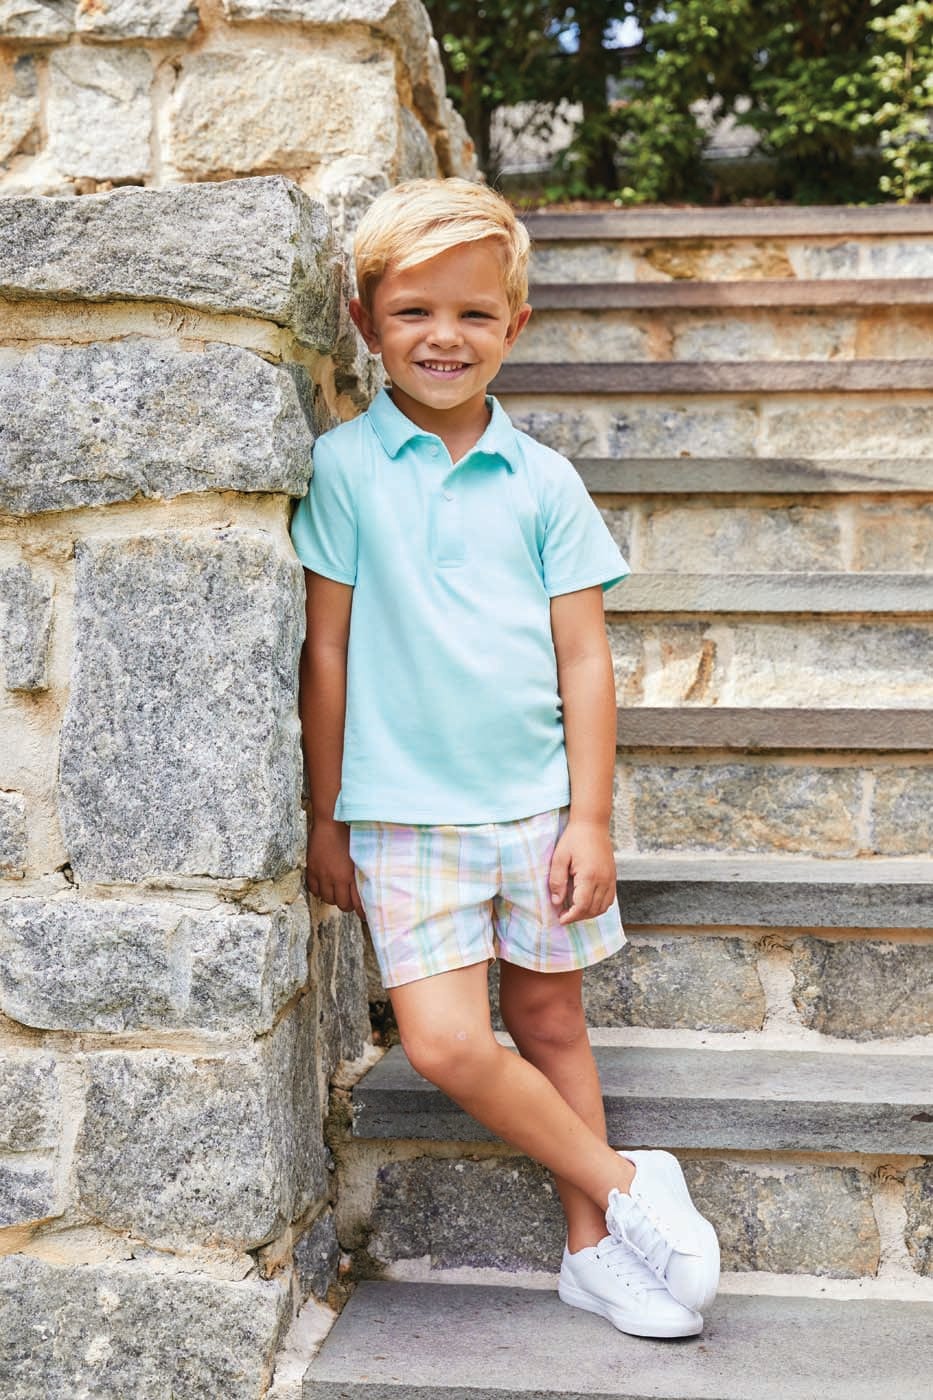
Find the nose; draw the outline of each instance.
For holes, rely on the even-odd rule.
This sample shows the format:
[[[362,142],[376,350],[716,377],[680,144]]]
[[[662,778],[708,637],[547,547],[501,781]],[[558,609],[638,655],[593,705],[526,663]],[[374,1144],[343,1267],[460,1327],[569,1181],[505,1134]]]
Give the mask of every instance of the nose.
[[[462,340],[461,328],[457,317],[437,315],[432,319],[427,338],[430,343],[439,347],[448,347],[460,344]]]

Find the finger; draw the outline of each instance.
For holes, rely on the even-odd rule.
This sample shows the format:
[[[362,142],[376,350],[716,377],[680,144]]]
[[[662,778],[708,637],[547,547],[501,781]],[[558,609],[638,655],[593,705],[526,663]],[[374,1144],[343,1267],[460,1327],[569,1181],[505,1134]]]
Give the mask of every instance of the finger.
[[[319,881],[316,875],[306,872],[306,884],[308,889],[311,894],[319,898],[320,896],[320,886]]]
[[[565,854],[556,849],[551,861],[548,881],[552,903],[558,907],[566,897],[570,859],[569,851]]]
[[[563,925],[589,916],[588,912],[591,906],[594,887],[594,882],[591,877],[575,877],[572,903],[569,909],[560,916],[559,922]]]
[[[362,901],[355,878],[351,882],[351,895],[353,903],[353,907],[360,918],[365,918],[365,913]]]
[[[326,903],[332,905],[336,905],[336,894],[333,882],[321,880],[320,885],[320,898]]]

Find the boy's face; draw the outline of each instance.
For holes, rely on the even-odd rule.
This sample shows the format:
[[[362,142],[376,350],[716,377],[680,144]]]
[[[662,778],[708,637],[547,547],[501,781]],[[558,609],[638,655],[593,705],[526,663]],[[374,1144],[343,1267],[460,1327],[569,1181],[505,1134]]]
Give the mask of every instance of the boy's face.
[[[371,313],[355,298],[350,305],[351,315],[371,352],[381,354],[397,406],[421,426],[430,428],[439,416],[450,414],[461,420],[473,410],[485,416],[485,393],[532,311],[527,305],[512,315],[504,287],[502,258],[495,238],[459,245],[415,266],[400,271],[390,265],[375,289]]]

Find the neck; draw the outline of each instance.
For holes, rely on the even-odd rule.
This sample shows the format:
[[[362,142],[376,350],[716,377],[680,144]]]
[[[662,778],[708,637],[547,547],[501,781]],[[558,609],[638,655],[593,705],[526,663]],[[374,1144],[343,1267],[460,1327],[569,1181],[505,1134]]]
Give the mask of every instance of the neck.
[[[435,409],[411,398],[401,390],[394,386],[389,391],[391,398],[400,411],[420,428],[437,436],[444,442],[454,462],[471,450],[483,434],[491,419],[491,413],[486,403],[485,391],[464,403],[448,410]]]

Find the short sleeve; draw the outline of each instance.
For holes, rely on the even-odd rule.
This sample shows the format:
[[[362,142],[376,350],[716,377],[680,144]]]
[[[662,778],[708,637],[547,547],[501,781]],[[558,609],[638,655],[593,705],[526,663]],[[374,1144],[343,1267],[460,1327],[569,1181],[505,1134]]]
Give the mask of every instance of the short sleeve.
[[[580,476],[569,461],[561,458],[561,471],[549,472],[541,494],[544,516],[544,534],[541,552],[545,590],[552,597],[600,584],[604,592],[628,576],[630,569]]]
[[[354,493],[345,462],[322,437],[314,446],[312,475],[307,493],[298,501],[290,526],[290,536],[298,557],[307,569],[341,583],[354,585],[357,577],[357,519]]]

